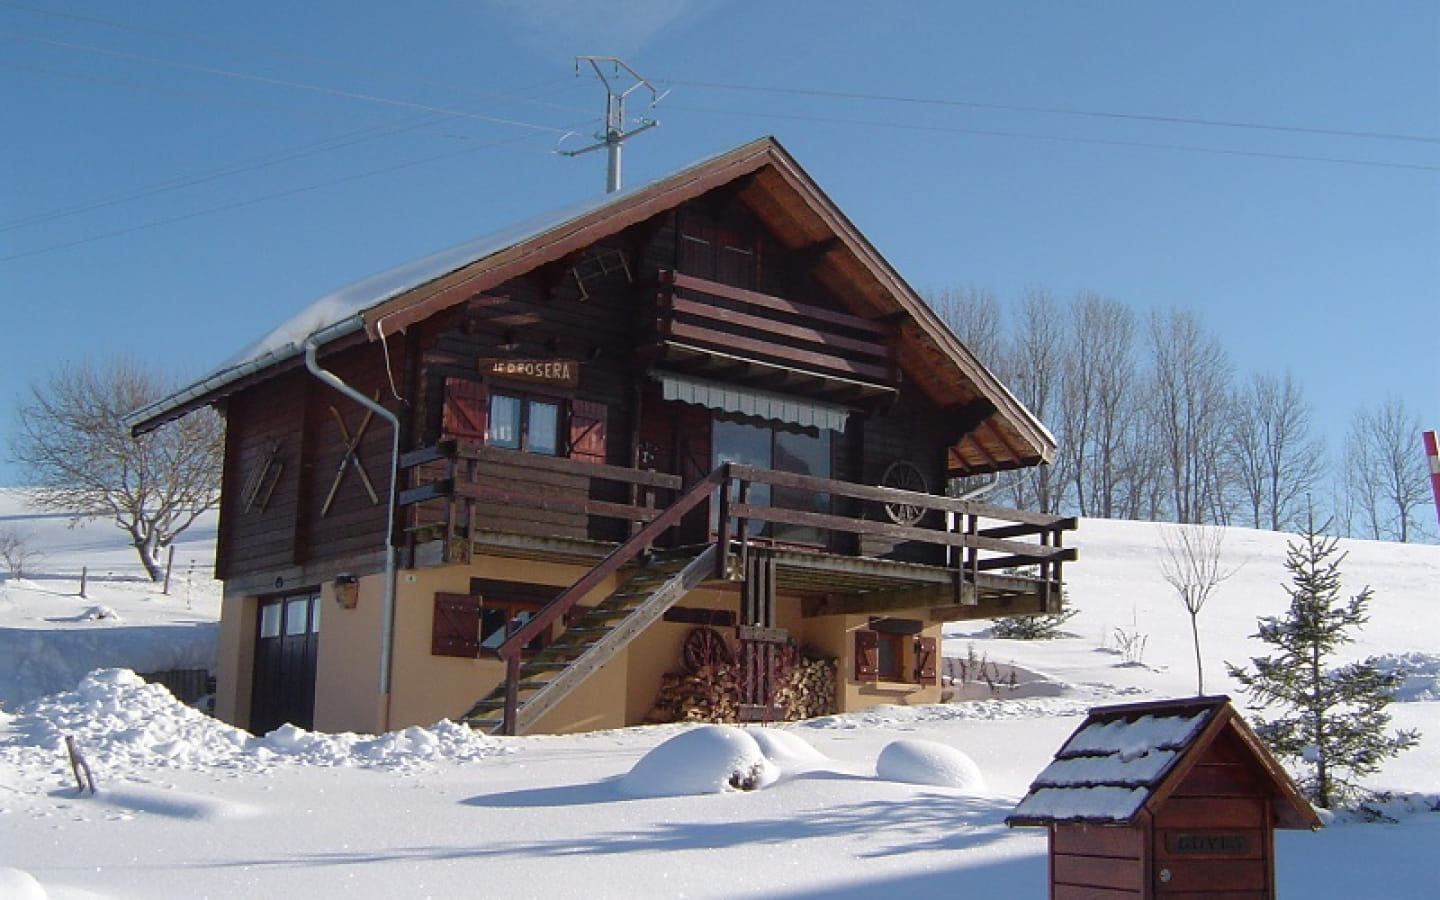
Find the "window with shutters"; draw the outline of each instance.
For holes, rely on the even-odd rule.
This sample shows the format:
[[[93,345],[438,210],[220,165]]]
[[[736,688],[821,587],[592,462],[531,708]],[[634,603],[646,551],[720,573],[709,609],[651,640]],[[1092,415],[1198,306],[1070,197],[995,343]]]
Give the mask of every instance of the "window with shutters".
[[[493,651],[511,634],[524,625],[543,605],[537,602],[441,592],[435,595],[432,637],[432,655],[474,658],[481,656],[483,651]],[[526,651],[540,650],[546,642],[546,636],[542,634],[525,646]]]
[[[561,446],[559,426],[562,402],[555,398],[491,390],[489,398],[486,443],[491,446],[546,455],[559,455]]]
[[[875,628],[863,629],[855,631],[855,681],[935,684],[938,659],[938,643],[935,638],[914,634],[912,627],[918,628],[921,623],[908,620],[877,620]]]

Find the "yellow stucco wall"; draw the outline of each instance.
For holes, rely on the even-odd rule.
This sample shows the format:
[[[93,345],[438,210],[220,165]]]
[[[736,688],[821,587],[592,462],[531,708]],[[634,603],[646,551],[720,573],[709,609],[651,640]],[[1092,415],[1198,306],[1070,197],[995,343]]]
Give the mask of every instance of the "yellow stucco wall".
[[[319,732],[355,731],[369,734],[379,729],[382,721],[379,687],[383,576],[376,575],[360,579],[358,601],[353,609],[342,609],[336,602],[333,582],[322,585],[316,668],[314,726]]]
[[[315,700],[315,728],[324,731],[376,732],[456,718],[503,679],[505,665],[501,661],[431,655],[433,596],[438,592],[468,593],[470,577],[486,577],[566,587],[584,573],[584,567],[482,556],[469,565],[402,571],[397,575],[393,664],[388,712],[379,688],[384,579],[379,573],[360,580],[357,606],[345,610],[335,602],[332,584],[323,584]],[[642,722],[653,705],[664,673],[680,670],[683,641],[694,625],[661,621],[651,627],[540,720],[535,732],[560,733],[619,727]],[[781,598],[777,604],[779,626],[788,630],[800,645],[838,659],[837,703],[839,711],[852,711],[883,703],[910,704],[940,702],[940,685],[855,681],[854,631],[868,627],[869,615],[844,615],[803,618],[798,598]],[[256,597],[225,597],[221,622],[216,707],[218,717],[243,727],[248,724],[255,641]],[[690,592],[679,605],[739,612],[737,591],[710,587]],[[614,589],[613,583],[600,586],[588,599],[596,603]],[[924,618],[925,610],[891,612],[897,618]],[[932,624],[922,634],[939,639],[940,626]],[[734,648],[733,630],[721,629]]]
[[[248,727],[249,721],[256,630],[255,623],[258,600],[252,596],[225,596],[222,601],[217,651],[215,717],[238,727]]]

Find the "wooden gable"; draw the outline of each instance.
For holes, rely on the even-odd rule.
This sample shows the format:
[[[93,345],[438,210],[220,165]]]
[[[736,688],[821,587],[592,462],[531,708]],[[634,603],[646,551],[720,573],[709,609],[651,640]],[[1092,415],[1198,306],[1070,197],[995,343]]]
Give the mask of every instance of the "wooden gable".
[[[946,466],[953,475],[974,474],[1033,465],[1053,459],[1055,444],[1047,430],[949,330],[775,140],[765,137],[659,181],[618,194],[615,200],[367,308],[361,314],[371,339],[387,336],[536,270],[574,262],[606,239],[698,200],[742,204],[781,249],[803,261],[807,276],[846,307],[842,312],[856,321],[859,332],[837,336],[864,343],[877,337],[864,331],[879,328],[893,347],[905,381],[917,385],[940,411],[952,435]],[[762,290],[744,295],[749,300],[778,299]],[[866,368],[873,378],[860,380],[863,385],[889,379]],[[736,278],[727,286],[749,291]],[[724,275],[727,264],[720,259],[716,273]]]
[[[610,243],[628,232],[633,242],[691,202],[741,209],[764,229],[766,242],[791,258],[805,279],[839,302],[835,311],[882,329],[900,379],[924,393],[946,435],[945,467],[950,475],[964,475],[1011,469],[1051,461],[1056,442],[1045,428],[958,339],[774,139],[766,137],[718,155],[665,178],[607,197],[574,213],[558,215],[511,238],[502,233],[379,274],[329,296],[278,329],[248,356],[135,413],[127,422],[139,434],[199,406],[224,400],[235,392],[297,365],[306,336],[319,342],[326,356],[341,344],[364,338],[377,342],[494,293],[510,281],[532,277],[554,284],[572,280],[584,295],[589,277],[624,270],[623,248]],[[719,247],[712,265],[717,281],[773,298],[781,291],[761,281],[750,287],[729,275],[744,266],[745,247]],[[874,352],[850,347],[859,357],[842,356],[845,366],[860,366],[874,377],[860,379],[862,387],[895,379],[874,371]],[[829,336],[872,345],[879,336],[859,327]],[[785,286],[783,300],[796,303],[793,284]]]

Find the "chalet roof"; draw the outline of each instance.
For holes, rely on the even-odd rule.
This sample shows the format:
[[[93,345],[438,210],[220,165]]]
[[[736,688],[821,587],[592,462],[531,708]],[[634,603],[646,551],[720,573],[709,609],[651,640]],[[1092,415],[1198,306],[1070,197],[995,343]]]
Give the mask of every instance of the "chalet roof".
[[[962,343],[773,138],[765,137],[712,157],[657,180],[552,213],[382,272],[326,295],[202,379],[128,416],[127,425],[140,434],[266,377],[279,367],[294,365],[308,339],[322,347],[340,340],[379,340],[510,279],[557,260],[718,187],[729,186],[785,246],[813,251],[815,278],[854,305],[856,314],[896,323],[906,376],[953,416],[957,435],[948,463],[956,474],[994,471],[1050,461],[1056,442],[1047,430]]]
[[[1055,755],[1051,764],[1036,777],[1028,792],[1006,820],[1009,825],[1046,825],[1058,822],[1134,825],[1143,810],[1159,808],[1216,739],[1228,731],[1246,748],[1274,805],[1276,824],[1283,828],[1319,828],[1318,816],[1281,767],[1223,695],[1095,708]]]

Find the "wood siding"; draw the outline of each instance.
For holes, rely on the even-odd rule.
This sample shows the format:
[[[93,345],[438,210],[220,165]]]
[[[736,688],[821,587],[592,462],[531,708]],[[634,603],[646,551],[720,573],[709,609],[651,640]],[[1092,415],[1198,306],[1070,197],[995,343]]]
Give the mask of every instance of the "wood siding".
[[[217,553],[217,572],[223,579],[255,574],[373,551],[383,544],[391,461],[390,423],[297,368],[231,398],[226,407],[227,446],[221,514],[221,540]],[[380,398],[389,409],[399,405],[390,396],[382,345],[361,345],[321,360],[322,365],[366,395]],[[403,343],[391,342],[391,369],[404,373]]]
[[[817,282],[812,271],[824,247],[788,247],[762,226],[733,188],[725,188],[633,225],[601,242],[488,289],[395,335],[386,343],[362,344],[322,357],[322,364],[368,396],[377,396],[403,417],[402,451],[433,445],[447,431],[446,383],[463,379],[476,397],[496,388],[550,398],[589,423],[603,417],[603,438],[582,428],[575,449],[588,461],[643,468],[642,451],[654,467],[695,481],[711,469],[708,409],[660,400],[650,368],[661,360],[655,354],[662,270],[708,279],[789,304],[771,311],[796,335],[827,334],[846,321],[849,335],[832,350],[840,356],[864,352],[869,365],[880,365],[881,327],[868,328],[852,318],[865,307]],[[389,472],[389,425],[296,367],[252,386],[227,400],[229,435],[218,569],[223,576],[256,576],[279,569],[351,557],[382,547]],[[891,460],[908,459],[923,467],[932,490],[942,490],[944,447],[937,411],[921,391],[902,387],[887,409],[854,412],[831,448],[834,477],[875,485]],[[599,522],[567,509],[520,512],[500,496],[474,501],[476,528],[521,534],[619,540],[627,534],[624,522]],[[517,458],[517,467],[487,461],[471,475],[493,485],[563,498],[588,487],[570,476],[536,470]],[[555,387],[482,374],[482,359],[570,360],[579,368],[578,384]],[[259,510],[251,486],[271,456],[282,462]],[[589,488],[591,500],[630,503],[629,487],[598,482]],[[884,543],[830,549],[906,558],[906,547]],[[484,428],[483,416],[458,419],[451,408],[447,420],[472,440]],[[883,510],[855,502],[846,515],[883,516]],[[688,523],[681,540],[702,539],[703,522]],[[402,489],[438,477],[435,469],[422,469]],[[747,305],[746,316],[767,315],[764,303]],[[725,298],[699,294],[691,302],[728,303]],[[427,526],[421,510],[401,527]],[[744,318],[738,327],[758,334],[761,325]],[[358,436],[353,459],[345,453]]]
[[[1256,898],[1273,896],[1273,825],[1270,798],[1248,754],[1232,733],[1218,736],[1156,813],[1153,850],[1156,872],[1168,872],[1168,879],[1157,885],[1157,896],[1192,896],[1197,890],[1216,898]]]
[[[1074,824],[1057,824],[1051,828],[1050,841],[1052,880],[1052,897],[1056,900],[1097,900],[1103,898],[1142,897],[1145,893],[1145,833],[1141,828],[1126,826]]]

